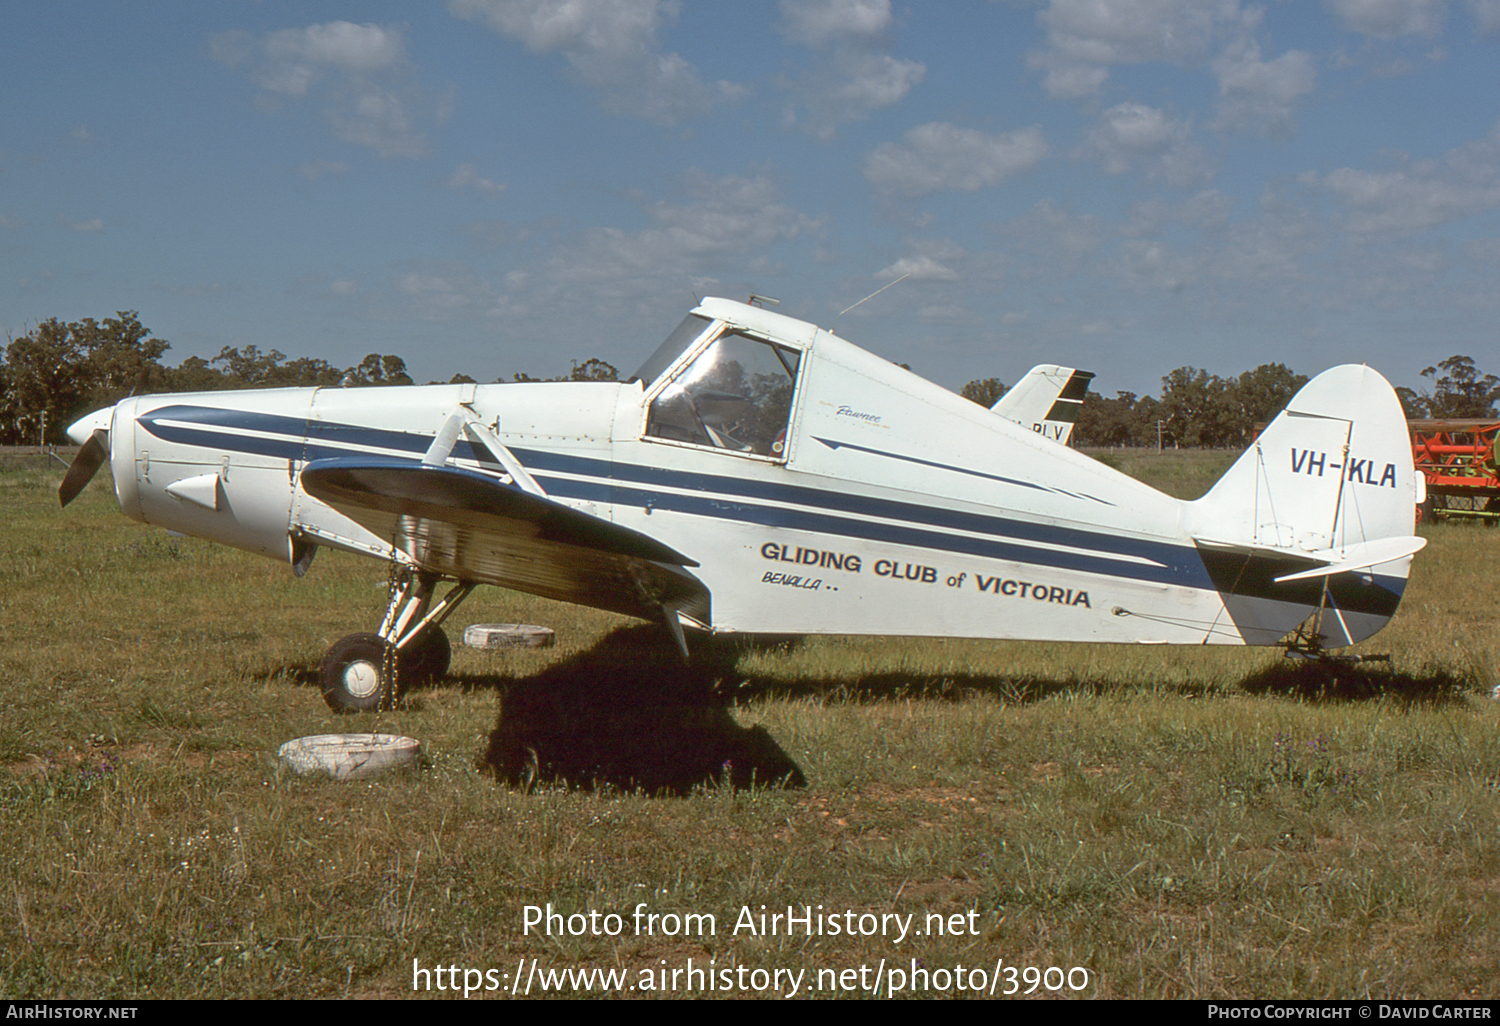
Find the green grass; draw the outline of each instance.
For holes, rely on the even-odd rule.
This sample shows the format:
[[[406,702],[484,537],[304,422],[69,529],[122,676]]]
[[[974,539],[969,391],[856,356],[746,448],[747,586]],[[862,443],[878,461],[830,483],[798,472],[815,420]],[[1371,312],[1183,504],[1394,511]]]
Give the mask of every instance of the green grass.
[[[1083,450],[1096,459],[1177,498],[1195,499],[1205,494],[1240,455],[1240,451],[1218,450],[1169,450],[1159,453],[1152,449],[1093,449]]]
[[[301,581],[284,566],[126,521],[98,483],[65,512],[56,510],[57,469],[0,470],[9,544],[0,559],[0,967],[0,995],[41,998],[409,997],[413,964],[509,973],[579,968],[624,970],[631,985],[662,969],[803,970],[802,994],[824,973],[897,968],[1083,967],[1084,997],[1500,997],[1500,710],[1487,694],[1498,681],[1500,533],[1462,525],[1431,527],[1397,620],[1358,651],[1392,653],[1391,669],[1310,679],[1283,672],[1274,652],[832,638],[709,653],[700,662],[737,725],[760,725],[806,777],[806,787],[745,789],[712,782],[666,798],[605,786],[500,783],[481,767],[496,722],[569,687],[618,697],[632,678],[600,656],[618,643],[619,618],[482,588],[459,613],[459,622],[536,622],[557,629],[557,648],[501,655],[457,649],[452,679],[382,716],[334,717],[312,684],[324,649],[342,634],[371,628],[384,607],[382,566],[325,552]],[[291,737],[374,728],[421,738],[428,764],[418,773],[344,785],[279,773],[273,753]],[[753,936],[732,926],[760,907],[961,918],[959,936]],[[525,907],[623,916],[621,936],[544,936],[522,930]],[[660,916],[714,915],[714,935],[637,935],[630,914],[639,905]],[[1155,456],[1142,475],[1191,483],[1204,475]],[[681,684],[648,663],[630,666],[645,693]],[[705,993],[680,979],[671,994]]]

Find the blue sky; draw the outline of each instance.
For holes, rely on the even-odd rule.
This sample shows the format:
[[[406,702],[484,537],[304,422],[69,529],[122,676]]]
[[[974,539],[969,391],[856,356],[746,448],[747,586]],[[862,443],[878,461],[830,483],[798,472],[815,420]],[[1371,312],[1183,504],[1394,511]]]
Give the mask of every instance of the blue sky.
[[[1396,383],[1423,387],[1420,370],[1456,353],[1500,371],[1500,0],[928,0],[458,0],[425,4],[366,2],[11,2],[0,41],[7,111],[0,121],[0,335],[19,336],[44,318],[102,318],[127,308],[172,345],[167,362],[250,344],[349,367],[370,352],[401,354],[418,380],[556,375],[593,356],[633,371],[699,295],[761,295],[949,388],[990,375],[1012,384],[1035,362],[1059,362],[1097,371],[1096,390],[1157,394],[1163,374],[1186,364],[1227,376],[1273,361],[1310,375],[1339,362],[1368,362]],[[840,311],[906,273],[907,278],[847,314]]]

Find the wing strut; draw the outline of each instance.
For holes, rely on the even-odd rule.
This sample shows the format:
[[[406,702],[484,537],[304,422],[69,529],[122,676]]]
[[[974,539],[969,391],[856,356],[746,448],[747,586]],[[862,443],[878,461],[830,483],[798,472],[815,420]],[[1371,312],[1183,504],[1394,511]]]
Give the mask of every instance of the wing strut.
[[[544,498],[547,494],[504,443],[466,407],[461,406],[449,416],[421,461],[425,466],[443,466],[451,454],[460,433],[465,433],[491,451],[517,486],[528,493]]]

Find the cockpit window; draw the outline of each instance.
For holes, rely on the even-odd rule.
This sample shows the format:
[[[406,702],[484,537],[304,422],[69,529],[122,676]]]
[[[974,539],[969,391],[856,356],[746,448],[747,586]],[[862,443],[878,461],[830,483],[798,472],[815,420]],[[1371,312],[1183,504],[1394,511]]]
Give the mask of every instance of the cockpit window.
[[[673,361],[704,333],[711,323],[708,319],[695,314],[689,314],[633,375],[626,379],[627,383],[638,381],[649,387]]]
[[[781,458],[785,453],[785,444],[800,353],[731,331],[721,336],[691,362],[651,403],[646,432],[648,436],[692,443],[737,452]]]

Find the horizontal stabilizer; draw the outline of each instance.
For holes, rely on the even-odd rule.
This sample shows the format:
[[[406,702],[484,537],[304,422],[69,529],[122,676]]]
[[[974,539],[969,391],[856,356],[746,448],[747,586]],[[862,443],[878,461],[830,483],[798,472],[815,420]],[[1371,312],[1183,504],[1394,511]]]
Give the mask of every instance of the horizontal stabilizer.
[[[1359,570],[1411,556],[1426,545],[1426,539],[1412,536],[1380,539],[1349,547],[1341,552],[1332,551],[1312,552],[1307,555],[1320,560],[1332,560],[1327,565],[1276,577],[1276,584]]]

